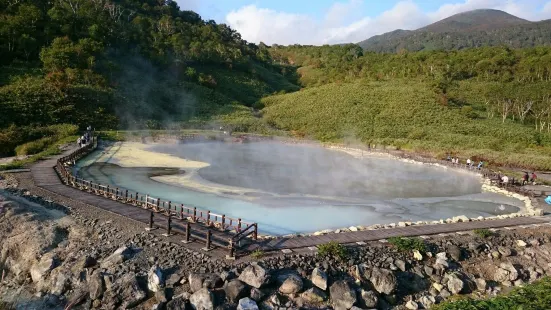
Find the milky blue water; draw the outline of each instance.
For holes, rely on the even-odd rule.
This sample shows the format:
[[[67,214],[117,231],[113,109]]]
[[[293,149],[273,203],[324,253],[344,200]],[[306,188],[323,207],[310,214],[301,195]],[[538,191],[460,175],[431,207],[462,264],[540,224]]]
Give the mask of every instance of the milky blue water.
[[[403,221],[435,220],[460,215],[474,217],[516,212],[522,204],[517,200],[495,194],[481,193],[481,180],[473,175],[439,167],[407,163],[394,159],[370,157],[357,159],[347,154],[319,147],[268,143],[234,144],[212,142],[208,143],[151,145],[148,150],[170,154],[192,160],[208,162],[210,166],[199,170],[200,177],[207,181],[246,189],[244,194],[239,191],[230,191],[222,195],[210,194],[179,186],[169,185],[152,180],[152,176],[186,173],[176,169],[142,168],[123,168],[117,165],[116,153],[107,164],[95,162],[99,153],[93,154],[81,161],[79,175],[85,179],[142,193],[206,210],[259,223],[260,232],[277,235],[308,232],[362,225]]]

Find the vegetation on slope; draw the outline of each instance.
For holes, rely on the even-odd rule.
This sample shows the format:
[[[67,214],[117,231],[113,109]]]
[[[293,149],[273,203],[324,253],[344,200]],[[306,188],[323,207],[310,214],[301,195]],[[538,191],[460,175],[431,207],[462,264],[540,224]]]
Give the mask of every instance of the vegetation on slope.
[[[507,46],[513,48],[522,48],[546,45],[551,45],[551,21],[531,22],[519,18],[498,10],[475,10],[454,15],[425,27],[413,31],[403,30],[398,30],[373,37],[358,43],[363,48],[367,51],[390,53],[395,53],[404,50],[410,51],[435,50],[458,50],[468,48],[488,46]]]

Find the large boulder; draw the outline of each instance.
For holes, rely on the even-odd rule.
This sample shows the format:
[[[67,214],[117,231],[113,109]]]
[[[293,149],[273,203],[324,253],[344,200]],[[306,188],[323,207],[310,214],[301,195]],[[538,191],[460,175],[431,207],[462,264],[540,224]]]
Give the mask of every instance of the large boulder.
[[[130,247],[123,246],[118,249],[112,254],[108,257],[103,260],[100,264],[101,268],[106,268],[106,269],[114,267],[122,263],[128,259],[131,255],[133,251]]]
[[[327,290],[327,283],[328,281],[327,274],[323,271],[318,268],[316,268],[312,271],[311,278],[312,284],[324,291]]]
[[[301,294],[302,299],[306,302],[310,304],[317,304],[321,303],[328,298],[325,292],[316,287],[312,287]]]
[[[455,245],[449,245],[447,249],[447,252],[452,259],[456,261],[460,261],[462,258],[462,252],[461,248]]]
[[[460,278],[455,274],[450,274],[448,278],[447,287],[452,294],[458,294],[462,291],[464,287],[464,283],[462,279]]]
[[[96,300],[100,299],[103,295],[105,290],[104,288],[103,277],[100,273],[99,271],[95,271],[88,279],[88,284],[90,299],[92,300]]]
[[[348,282],[342,280],[336,282],[331,285],[330,290],[330,296],[332,304],[335,309],[348,309],[352,308],[357,301],[356,291],[352,288]]]
[[[102,300],[102,305],[104,305],[108,308],[119,308],[124,309],[133,308],[145,299],[147,295],[140,287],[135,273],[127,273],[110,285],[110,290],[106,291]]]
[[[361,297],[364,303],[367,308],[376,308],[376,307],[378,303],[378,298],[377,294],[373,291],[370,290],[368,291],[362,289],[361,292]]]
[[[514,281],[519,277],[518,272],[514,266],[510,263],[509,262],[507,263],[501,263],[499,269],[498,267],[496,271],[494,274],[494,280],[497,282]]]
[[[34,283],[37,283],[44,279],[45,275],[47,274],[56,267],[57,263],[57,258],[52,254],[48,255],[46,255],[42,257],[38,263],[33,265],[30,270],[31,277]]]
[[[303,282],[301,278],[299,276],[295,275],[290,275],[284,281],[279,288],[279,292],[283,294],[295,294],[301,291],[303,286]]]
[[[72,276],[71,272],[65,269],[58,269],[53,270],[50,279],[50,293],[54,295],[61,295],[67,291],[70,287],[71,280]]]
[[[157,292],[162,290],[165,284],[165,278],[163,273],[160,267],[156,265],[152,266],[148,273],[148,289],[152,292]]]
[[[219,275],[215,274],[205,274],[191,273],[188,278],[189,282],[192,292],[196,292],[203,288],[214,289],[222,286],[223,282]]]
[[[269,275],[266,269],[256,264],[252,264],[254,265],[250,265],[243,270],[239,276],[239,280],[255,288],[259,288],[268,282],[269,278]]]
[[[207,288],[203,288],[192,294],[189,300],[191,305],[193,309],[198,310],[213,310],[214,308],[214,296]]]
[[[246,297],[247,293],[248,293],[247,286],[241,281],[237,279],[235,279],[230,281],[224,286],[224,290],[226,294],[227,299],[232,302],[234,302],[241,299],[242,298]]]
[[[374,287],[377,292],[382,293],[389,295],[393,293],[396,289],[397,285],[397,281],[396,277],[392,271],[386,269],[378,268],[372,268],[370,280]]]
[[[259,310],[259,309],[255,301],[249,298],[242,298],[241,300],[240,298],[237,308],[237,310]]]

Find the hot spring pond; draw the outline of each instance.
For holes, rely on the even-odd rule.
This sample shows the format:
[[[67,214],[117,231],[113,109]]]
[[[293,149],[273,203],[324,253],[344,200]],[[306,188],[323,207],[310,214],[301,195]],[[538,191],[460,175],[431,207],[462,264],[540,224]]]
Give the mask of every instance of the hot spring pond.
[[[169,168],[124,168],[124,158],[117,157],[117,152],[105,159],[99,150],[78,163],[79,176],[89,180],[147,194],[167,200],[245,220],[257,222],[262,233],[281,235],[355,226],[407,221],[434,220],[460,215],[471,217],[486,216],[515,212],[523,205],[520,201],[499,195],[481,192],[481,181],[479,177],[468,173],[433,166],[408,163],[393,159],[369,156],[359,159],[345,153],[312,146],[291,145],[268,142],[241,144],[208,142],[184,144],[153,144],[146,147],[147,151],[169,154],[190,160],[208,163],[206,167],[198,169],[177,167]]]

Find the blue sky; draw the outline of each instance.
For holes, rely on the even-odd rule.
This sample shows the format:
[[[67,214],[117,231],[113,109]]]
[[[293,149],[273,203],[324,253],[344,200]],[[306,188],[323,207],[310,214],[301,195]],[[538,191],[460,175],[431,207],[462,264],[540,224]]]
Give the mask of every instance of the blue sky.
[[[397,29],[415,29],[455,14],[475,9],[489,8],[502,10],[519,17],[534,21],[551,18],[551,0],[343,0],[339,1],[323,0],[176,0],[182,9],[190,9],[197,12],[205,19],[213,19],[219,23],[226,23],[239,32],[245,40],[257,43],[261,41],[270,44],[326,44],[356,42],[366,39],[372,36]]]

